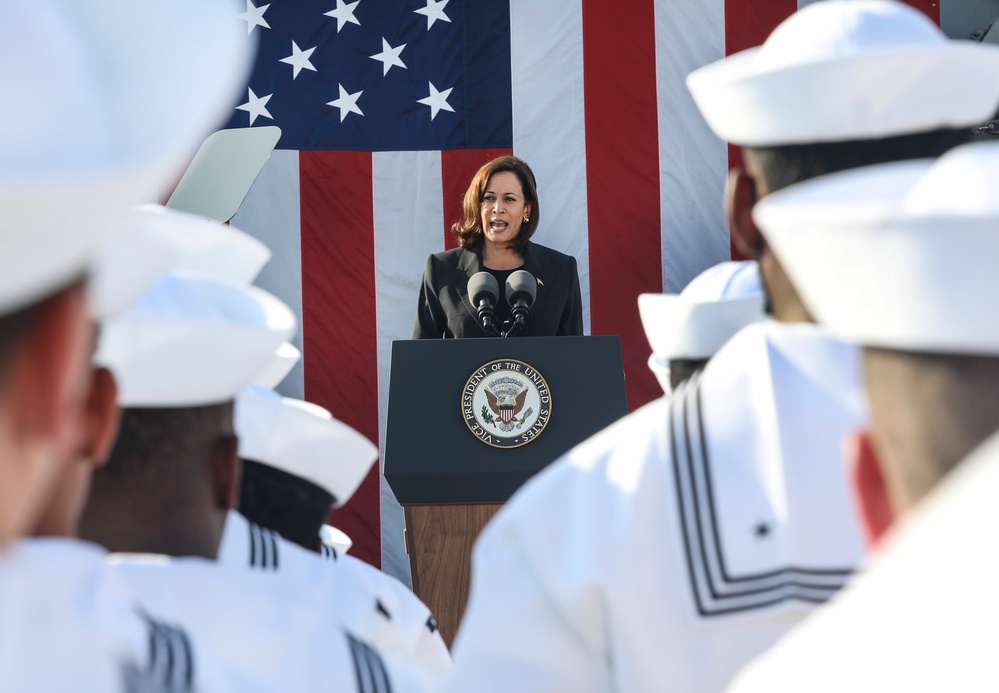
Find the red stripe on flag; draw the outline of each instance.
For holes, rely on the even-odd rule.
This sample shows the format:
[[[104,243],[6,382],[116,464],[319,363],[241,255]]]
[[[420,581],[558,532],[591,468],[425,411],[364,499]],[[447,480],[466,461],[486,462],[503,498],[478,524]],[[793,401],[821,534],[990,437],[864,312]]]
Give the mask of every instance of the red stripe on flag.
[[[474,175],[480,167],[497,157],[512,154],[512,149],[485,149],[447,150],[441,152],[444,231],[444,249],[457,248],[457,239],[451,232],[452,224],[463,220],[463,197]]]
[[[797,10],[797,0],[771,0],[762,3],[755,0],[727,0],[725,6],[726,55],[730,55],[762,44],[773,30],[783,21]],[[741,153],[737,147],[728,145],[729,169],[742,166]],[[733,243],[730,248],[732,260],[744,260],[749,259],[738,252]]]
[[[620,4],[598,0],[583,0],[584,96],[586,119],[586,148],[591,314],[592,334],[617,334],[621,338],[630,410],[661,396],[661,390],[646,364],[650,350],[638,315],[637,298],[641,292],[662,292],[657,102],[654,1],[642,0],[628,3],[626,11]]]
[[[725,6],[726,55],[730,55],[762,44],[777,25],[797,10],[797,0],[769,0],[763,3],[756,0],[727,0]]]
[[[303,332],[306,399],[328,409],[336,417],[374,441],[378,440],[378,403],[373,204],[371,153],[303,150],[300,155]],[[381,567],[379,469],[376,463],[349,503],[334,513],[335,524],[353,539],[352,555],[375,566]]]
[[[903,0],[901,1],[921,11],[939,26],[940,24],[940,13],[939,0]]]

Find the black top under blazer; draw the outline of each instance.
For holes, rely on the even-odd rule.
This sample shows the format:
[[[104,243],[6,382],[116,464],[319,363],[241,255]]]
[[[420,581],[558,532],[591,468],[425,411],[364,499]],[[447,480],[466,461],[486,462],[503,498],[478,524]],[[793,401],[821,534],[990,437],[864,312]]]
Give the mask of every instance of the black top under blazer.
[[[489,337],[479,322],[476,309],[471,304],[467,288],[470,277],[483,270],[480,249],[457,248],[428,256],[420,292],[413,339]],[[537,293],[528,323],[516,336],[554,336],[583,334],[581,295],[575,258],[529,241],[523,249],[524,268],[538,280]]]

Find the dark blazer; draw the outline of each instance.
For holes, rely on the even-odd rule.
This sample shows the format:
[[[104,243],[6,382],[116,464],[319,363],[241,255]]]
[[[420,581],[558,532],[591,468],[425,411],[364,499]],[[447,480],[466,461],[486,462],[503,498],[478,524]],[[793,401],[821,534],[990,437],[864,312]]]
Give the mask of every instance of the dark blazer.
[[[471,304],[467,289],[469,278],[483,269],[480,251],[458,248],[428,256],[420,292],[413,339],[489,337],[478,321],[476,309]],[[525,270],[529,272],[538,280],[537,295],[527,325],[516,336],[583,335],[581,295],[576,262],[574,257],[528,241],[523,250]]]

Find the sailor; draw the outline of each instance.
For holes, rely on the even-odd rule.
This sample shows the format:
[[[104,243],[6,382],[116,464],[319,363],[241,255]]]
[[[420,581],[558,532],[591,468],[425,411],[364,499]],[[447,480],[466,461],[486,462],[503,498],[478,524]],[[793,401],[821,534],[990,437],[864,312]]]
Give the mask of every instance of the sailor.
[[[100,254],[127,229],[127,208],[155,193],[178,172],[178,164],[231,105],[238,82],[249,66],[249,46],[232,25],[230,3],[181,0],[175,3],[129,2],[80,3],[43,0],[30,3],[4,2],[0,41],[0,85],[10,106],[3,114],[4,135],[0,142],[0,236],[4,247],[0,255],[0,614],[0,690],[186,690],[188,680],[165,661],[183,649],[183,631],[135,612],[131,596],[103,573],[103,552],[83,545],[37,548],[16,540],[32,530],[64,470],[64,461],[81,442],[93,336],[92,317],[102,317],[120,306],[125,292],[113,297],[98,290],[105,280]],[[36,51],[40,59],[25,61],[23,56]]]
[[[455,664],[450,690],[591,691],[722,690],[742,665],[761,652],[845,583],[862,556],[862,536],[852,511],[839,442],[867,419],[859,351],[808,322],[810,315],[749,216],[756,200],[794,181],[871,162],[938,154],[966,138],[969,127],[992,116],[999,104],[999,51],[984,46],[950,43],[924,15],[900,3],[883,0],[828,0],[807,6],[779,26],[764,44],[694,72],[687,81],[702,113],[717,134],[744,148],[745,168],[730,178],[728,207],[733,238],[746,254],[758,259],[771,313],[777,319],[747,326],[722,347],[703,370],[666,400],[656,401],[595,436],[538,475],[510,501],[481,536],[474,556],[472,594],[454,649]]]
[[[679,294],[641,294],[638,300],[639,311],[648,341],[653,349],[648,364],[665,392],[669,393],[695,373],[701,370],[722,345],[743,327],[766,318],[764,296],[757,263],[753,261],[731,261],[712,266],[693,279]]]
[[[377,458],[377,449],[368,439],[315,404],[281,396],[273,390],[253,385],[237,397],[235,419],[243,468],[239,508],[243,525],[247,521],[281,535],[283,539],[319,556],[321,543],[320,530],[333,507],[341,507],[350,498]],[[249,548],[243,539],[246,532],[240,531],[238,545]],[[247,552],[240,550],[239,562],[246,563]]]
[[[377,450],[363,435],[336,419],[318,405],[283,397],[273,391],[257,386],[245,389],[236,400],[236,427],[243,466],[239,512],[230,511],[218,556],[220,563],[278,573],[294,584],[302,573],[333,570],[339,573],[340,609],[350,630],[383,651],[391,651],[395,657],[411,658],[415,666],[422,667],[433,680],[442,683],[450,672],[450,656],[428,608],[402,583],[358,559],[333,551],[323,553],[320,531],[332,508],[346,504],[377,459]]]
[[[91,284],[91,294],[98,296],[102,305],[128,306],[150,289],[155,281],[167,271],[200,271],[210,267],[214,275],[248,283],[255,277],[270,258],[270,250],[255,238],[233,227],[206,223],[203,219],[169,210],[158,205],[145,204],[133,208],[129,215],[128,232],[116,238],[114,244],[106,244],[97,256],[98,273]],[[88,496],[93,469],[105,463],[117,435],[121,413],[117,400],[118,388],[113,376],[106,367],[95,365],[92,369],[85,405],[83,444],[72,450],[54,493],[32,532],[36,536],[77,537],[80,518]],[[278,348],[278,353],[284,355],[289,344]]]
[[[24,531],[63,539],[21,540],[0,559],[0,597],[3,610],[4,654],[0,654],[0,683],[5,689],[72,688],[87,690],[191,690],[202,682],[193,669],[195,650],[185,630],[135,606],[135,593],[105,570],[106,551],[95,545],[75,540],[75,525],[85,499],[91,460],[105,457],[118,427],[114,382],[107,369],[93,369],[84,375],[83,412],[79,414],[79,442],[52,460],[53,478],[48,492],[37,502],[36,521]],[[100,270],[92,275],[92,285],[109,286],[116,274],[104,245],[91,262]],[[24,670],[26,654],[35,651],[53,659],[54,671]],[[146,282],[118,287],[116,302],[126,301],[132,290]],[[160,266],[159,248],[152,246],[151,262],[142,263],[146,268]],[[74,637],[86,638],[81,645],[70,641]],[[42,348],[44,342],[34,341],[32,349]],[[89,293],[93,303],[101,290]],[[16,481],[8,489],[17,491]]]
[[[227,516],[238,499],[240,466],[233,424],[233,401],[237,393],[253,381],[295,329],[296,320],[286,305],[260,289],[194,272],[173,271],[123,315],[103,325],[96,361],[114,372],[123,412],[120,432],[106,465],[95,472],[90,497],[81,522],[81,535],[114,552],[108,561],[114,575],[127,584],[144,607],[182,622],[201,651],[200,679],[205,689],[231,689],[231,679],[241,676],[249,690],[427,690],[429,684],[418,670],[410,673],[404,661],[385,661],[362,634],[347,631],[338,600],[336,573],[320,570],[290,590],[272,575],[229,569],[215,561]]]
[[[986,316],[996,315],[999,287],[992,261],[999,250],[999,208],[989,185],[999,173],[999,145],[980,143],[957,148],[939,159],[890,164],[830,176],[789,188],[762,201],[753,215],[819,321],[836,333],[863,344],[872,415],[871,428],[854,438],[852,471],[856,498],[873,552],[868,570],[850,588],[755,663],[732,686],[736,691],[949,690],[989,690],[996,680],[986,633],[999,615],[990,580],[999,564],[989,547],[995,523],[999,413],[999,326]],[[835,268],[849,262],[847,283]],[[943,478],[944,490],[932,491]],[[964,461],[986,439],[988,443]]]

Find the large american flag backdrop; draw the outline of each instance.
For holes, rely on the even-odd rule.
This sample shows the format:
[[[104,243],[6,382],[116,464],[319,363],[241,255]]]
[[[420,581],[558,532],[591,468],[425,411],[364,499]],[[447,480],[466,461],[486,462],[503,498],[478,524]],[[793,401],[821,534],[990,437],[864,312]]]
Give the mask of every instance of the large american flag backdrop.
[[[642,292],[677,292],[700,271],[731,256],[720,200],[732,153],[705,127],[685,87],[683,78],[694,68],[762,42],[771,29],[799,6],[797,0],[300,0],[244,0],[248,40],[259,40],[259,56],[244,99],[234,112],[229,127],[279,125],[284,135],[233,222],[271,245],[275,257],[257,282],[286,300],[303,317],[299,343],[305,358],[279,389],[320,404],[377,443],[384,438],[391,342],[410,337],[425,256],[454,245],[447,228],[460,217],[461,198],[475,169],[493,157],[511,152],[530,162],[538,179],[542,215],[535,240],[577,257],[588,333],[620,335],[624,354],[629,402],[632,409],[662,394],[646,365],[649,353],[635,302]],[[334,514],[334,522],[354,539],[353,554],[407,581],[409,570],[403,544],[403,515],[378,469],[374,469],[348,505]],[[910,1],[939,22],[936,2]],[[429,433],[426,443],[448,450]]]

